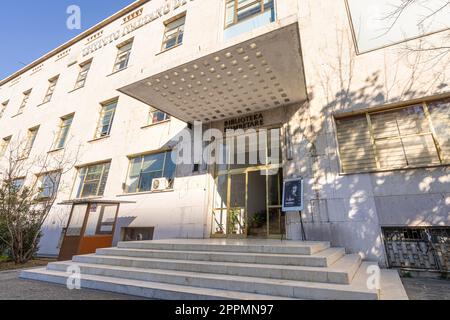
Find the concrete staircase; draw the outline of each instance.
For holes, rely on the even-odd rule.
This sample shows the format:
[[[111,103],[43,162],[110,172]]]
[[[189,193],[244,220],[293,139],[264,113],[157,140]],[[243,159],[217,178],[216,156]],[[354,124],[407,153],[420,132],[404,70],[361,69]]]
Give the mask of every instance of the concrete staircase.
[[[383,270],[381,276],[381,290],[369,290],[366,285],[368,276],[365,271],[372,263],[362,262],[359,255],[346,255],[343,248],[331,248],[328,242],[307,242],[264,240],[167,240],[144,242],[121,242],[117,248],[99,249],[95,255],[74,256],[73,261],[51,263],[45,268],[22,271],[21,278],[51,282],[65,285],[70,274],[66,271],[73,265],[80,267],[82,288],[95,289],[157,299],[184,300],[229,299],[244,300],[305,299],[351,300],[403,299],[407,298],[399,277],[396,271]]]

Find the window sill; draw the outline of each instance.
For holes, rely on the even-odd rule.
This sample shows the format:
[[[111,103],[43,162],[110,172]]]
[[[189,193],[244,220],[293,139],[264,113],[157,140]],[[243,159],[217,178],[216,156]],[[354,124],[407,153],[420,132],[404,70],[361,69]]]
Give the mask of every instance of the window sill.
[[[146,125],[141,127],[141,129],[145,129],[156,126],[161,125],[167,123],[168,123],[172,120],[170,119],[166,119],[168,120],[165,120],[158,122]]]
[[[39,203],[47,202],[48,201],[52,201],[52,197],[37,197],[39,198],[35,198],[35,202],[36,201]]]
[[[97,142],[110,138],[110,135],[106,135],[108,136],[105,136],[98,138],[93,139],[88,141],[88,143],[93,143]]]
[[[360,174],[372,174],[383,173],[394,172],[411,170],[430,169],[450,166],[449,162],[446,164],[431,165],[423,166],[418,166],[414,167],[412,166],[400,168],[393,168],[381,169],[365,171],[351,172],[345,173],[347,172],[340,172],[339,175],[342,176],[346,176]]]
[[[103,199],[103,196],[91,196],[93,197],[77,198],[72,198],[68,201],[85,201],[98,200]]]
[[[37,105],[36,107],[40,107],[44,105],[48,104],[52,101],[50,99],[49,101],[43,102],[42,103]]]
[[[150,191],[142,192],[130,193],[126,193],[118,195],[116,196],[119,197],[136,196],[142,195],[155,194],[170,193],[176,191],[172,188],[170,189],[169,189],[158,191]]]
[[[57,148],[59,149],[54,149],[47,152],[48,154],[55,153],[59,151],[64,150],[64,148]]]
[[[179,43],[181,44],[178,44],[172,47],[165,49],[164,49],[160,52],[155,55],[157,56],[163,54],[174,49],[179,47],[183,45],[183,43]]]
[[[128,66],[119,70],[114,71],[106,76],[107,77],[109,77],[121,72],[125,70],[126,70],[132,66]]]
[[[84,88],[85,87],[83,84],[83,86],[76,88],[73,89],[68,92],[69,94],[73,92],[77,91]]]

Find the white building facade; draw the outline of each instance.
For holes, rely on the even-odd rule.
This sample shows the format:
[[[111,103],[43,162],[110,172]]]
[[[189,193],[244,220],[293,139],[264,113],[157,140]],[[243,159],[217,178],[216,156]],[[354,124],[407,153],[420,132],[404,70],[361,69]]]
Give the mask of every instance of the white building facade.
[[[365,14],[353,1],[299,0],[140,0],[0,82],[0,136],[3,152],[17,139],[26,138],[31,141],[30,161],[34,156],[65,152],[77,154],[74,168],[62,174],[57,202],[44,226],[39,254],[54,256],[59,254],[68,232],[81,231],[90,236],[112,233],[113,245],[122,240],[179,238],[242,237],[301,239],[300,213],[282,213],[282,180],[304,178],[304,208],[302,216],[307,239],[328,241],[383,265],[436,268],[430,255],[408,260],[409,251],[400,247],[411,241],[420,248],[426,234],[433,238],[440,266],[447,261],[450,218],[450,128],[449,54],[435,59],[434,50],[414,50],[443,42],[448,33],[442,25],[427,34],[412,34],[406,42],[387,39],[385,43],[370,43],[359,32],[365,28],[357,23]],[[268,154],[281,154],[279,163],[262,162],[252,165],[211,165],[200,160],[176,165],[170,156],[178,136],[187,129],[195,133],[197,121],[203,122],[202,130],[250,129],[275,131],[280,148],[270,148]],[[94,218],[76,221],[77,210],[63,202],[85,206]],[[115,227],[110,221],[116,211],[108,213],[107,204],[120,203]],[[36,179],[35,173],[29,172],[23,183]]]

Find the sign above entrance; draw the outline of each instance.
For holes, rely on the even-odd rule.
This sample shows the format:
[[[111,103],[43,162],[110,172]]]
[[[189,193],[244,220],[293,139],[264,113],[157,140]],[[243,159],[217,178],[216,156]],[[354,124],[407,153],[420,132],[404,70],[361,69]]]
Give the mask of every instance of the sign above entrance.
[[[302,177],[297,179],[284,180],[283,193],[283,212],[298,212],[304,210],[304,192],[303,181]]]
[[[258,113],[258,114],[249,115],[236,118],[225,121],[224,126],[224,131],[231,130],[246,129],[262,127],[264,124],[264,117],[262,113]]]
[[[156,20],[161,17],[165,16],[177,9],[187,4],[188,1],[190,2],[195,0],[167,0],[161,6],[153,10],[153,11],[134,22],[129,24],[118,30],[91,44],[82,51],[83,57],[100,49],[108,45],[113,42],[117,41],[121,38],[150,23]]]

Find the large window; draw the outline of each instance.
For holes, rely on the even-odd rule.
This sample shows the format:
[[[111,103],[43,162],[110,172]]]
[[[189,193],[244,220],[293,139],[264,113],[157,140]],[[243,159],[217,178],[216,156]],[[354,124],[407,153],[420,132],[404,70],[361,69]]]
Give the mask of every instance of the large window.
[[[11,141],[12,137],[10,135],[9,137],[3,138],[1,142],[0,151],[0,157],[3,157],[5,154]]]
[[[38,193],[37,198],[40,199],[49,199],[54,197],[57,191],[59,184],[61,176],[61,172],[57,171],[53,172],[51,172],[45,173],[39,176],[38,177]]]
[[[114,119],[116,109],[117,105],[117,101],[113,101],[115,102],[108,103],[102,106],[100,116],[95,135],[95,139],[98,139],[109,136],[111,131],[112,126]]]
[[[0,107],[0,119],[2,118],[5,111],[9,103],[9,101],[6,101],[2,103]]]
[[[274,19],[274,0],[226,0],[226,7],[225,28],[229,27],[249,18],[262,14],[269,12],[271,16],[271,21],[275,20]]]
[[[39,129],[39,127],[35,127],[28,130],[27,137],[23,154],[23,157],[28,157],[34,145]]]
[[[49,80],[49,86],[46,94],[44,98],[43,103],[46,103],[51,101],[52,97],[56,87],[59,77],[60,76],[58,76]]]
[[[396,0],[346,0],[355,38],[359,52],[365,52],[391,45],[424,35],[450,28],[450,7],[447,0],[420,0],[416,1]]]
[[[76,193],[76,198],[85,198],[92,197],[103,196],[105,189],[109,172],[110,166],[110,161],[105,163],[97,164],[84,167],[79,169],[78,178],[78,187]]]
[[[130,56],[133,43],[133,41],[131,40],[127,42],[118,46],[118,51],[115,64],[114,65],[113,72],[116,72],[121,70],[127,68],[129,61]]]
[[[56,136],[55,144],[53,148],[55,150],[64,148],[67,141],[68,136],[73,120],[74,116],[73,114],[64,117],[60,119],[60,125],[57,137]]]
[[[337,131],[342,169],[344,173],[420,167],[446,164],[450,164],[450,114],[450,100],[419,104],[385,111],[373,112],[337,120]]]
[[[130,165],[127,184],[126,193],[133,193],[151,191],[153,179],[160,178],[166,178],[170,180],[174,177],[176,166],[172,160],[172,154],[171,150],[166,152],[153,154],[143,155],[130,159]]]
[[[80,65],[79,64],[80,69],[79,74],[77,78],[77,80],[75,84],[75,88],[73,89],[78,89],[84,87],[86,82],[87,78],[92,62],[92,60],[90,60],[86,62]]]
[[[156,124],[170,119],[170,116],[165,113],[161,111],[150,108],[149,117],[149,125]]]
[[[184,32],[185,20],[185,16],[183,16],[173,21],[166,23],[165,31],[164,36],[162,47],[162,51],[175,47],[182,44],[183,42]]]
[[[31,89],[23,93],[23,97],[22,102],[19,108],[18,113],[18,114],[22,114],[28,102],[32,90]]]

